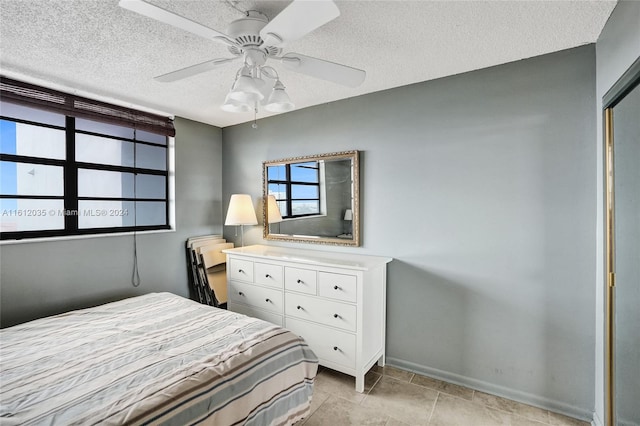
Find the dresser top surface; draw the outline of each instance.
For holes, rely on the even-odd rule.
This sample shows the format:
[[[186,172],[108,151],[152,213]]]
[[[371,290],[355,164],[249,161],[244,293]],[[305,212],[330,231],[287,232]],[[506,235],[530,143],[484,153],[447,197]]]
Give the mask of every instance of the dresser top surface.
[[[368,270],[383,265],[392,261],[392,258],[386,257],[322,251],[261,245],[253,245],[249,246],[222,250],[224,253],[250,256],[262,258],[268,258],[272,260],[284,261],[318,265],[343,267],[355,269]]]

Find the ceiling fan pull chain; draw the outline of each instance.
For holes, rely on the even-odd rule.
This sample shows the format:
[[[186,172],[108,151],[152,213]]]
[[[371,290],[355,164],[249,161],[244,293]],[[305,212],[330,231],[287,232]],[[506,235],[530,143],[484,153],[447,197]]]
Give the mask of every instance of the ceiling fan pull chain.
[[[257,129],[258,127],[257,122],[257,118],[258,106],[256,101],[254,104],[254,121],[251,127],[254,129]]]

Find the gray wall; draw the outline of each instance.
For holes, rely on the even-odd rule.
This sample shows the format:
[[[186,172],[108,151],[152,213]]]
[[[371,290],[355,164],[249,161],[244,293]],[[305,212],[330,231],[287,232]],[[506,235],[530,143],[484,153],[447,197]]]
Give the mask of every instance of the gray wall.
[[[595,51],[592,45],[509,64],[314,107],[259,121],[257,130],[247,124],[223,128],[223,186],[225,208],[231,193],[250,193],[256,203],[261,195],[261,161],[352,149],[362,150],[362,247],[354,249],[291,245],[306,248],[349,251],[395,257],[388,274],[387,335],[389,363],[585,418],[591,417],[594,395],[594,307],[596,183],[593,109],[595,104]],[[260,227],[245,227],[245,244],[263,243]],[[226,237],[233,239],[233,230],[226,228]]]
[[[596,340],[595,351],[596,355],[595,376],[595,410],[594,423],[599,426],[604,424],[605,397],[604,366],[604,290],[605,286],[604,255],[604,210],[603,133],[602,98],[615,83],[640,55],[640,1],[619,1],[602,31],[596,45],[597,100],[594,120],[597,124],[596,139],[595,143],[597,155],[595,166],[597,171],[596,180],[597,213],[596,230],[596,280],[595,284]]]
[[[184,241],[191,236],[221,232],[222,215],[221,196],[222,192],[221,173],[221,129],[182,119],[176,119],[175,159],[176,163],[176,220],[177,228],[175,232],[138,235],[138,260],[142,284],[136,289],[131,284],[133,261],[133,236],[117,236],[33,243],[23,243],[0,246],[0,307],[2,327],[43,316],[135,295],[158,291],[168,291],[188,297],[187,275],[185,262]]]

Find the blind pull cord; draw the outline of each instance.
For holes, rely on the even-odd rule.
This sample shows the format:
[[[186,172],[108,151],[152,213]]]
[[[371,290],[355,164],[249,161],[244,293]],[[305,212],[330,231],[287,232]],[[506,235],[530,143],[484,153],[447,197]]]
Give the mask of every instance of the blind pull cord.
[[[131,282],[134,288],[140,285],[141,281],[138,264],[137,245],[137,187],[136,183],[137,179],[136,165],[137,159],[137,154],[136,150],[137,146],[136,140],[136,130],[134,127],[134,176],[133,189],[134,199],[133,204],[134,224],[133,239],[134,237],[133,246],[133,268]]]

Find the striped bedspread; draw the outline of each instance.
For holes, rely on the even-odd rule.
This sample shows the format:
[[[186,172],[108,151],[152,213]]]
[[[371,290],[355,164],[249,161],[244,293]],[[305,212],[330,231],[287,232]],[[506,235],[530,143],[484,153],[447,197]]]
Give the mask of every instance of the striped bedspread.
[[[272,425],[291,424],[308,415],[318,361],[306,343],[293,333],[260,320],[203,305],[169,293],[153,293],[96,307],[37,320],[0,331],[0,425],[147,424],[186,425],[190,424],[231,425]]]

